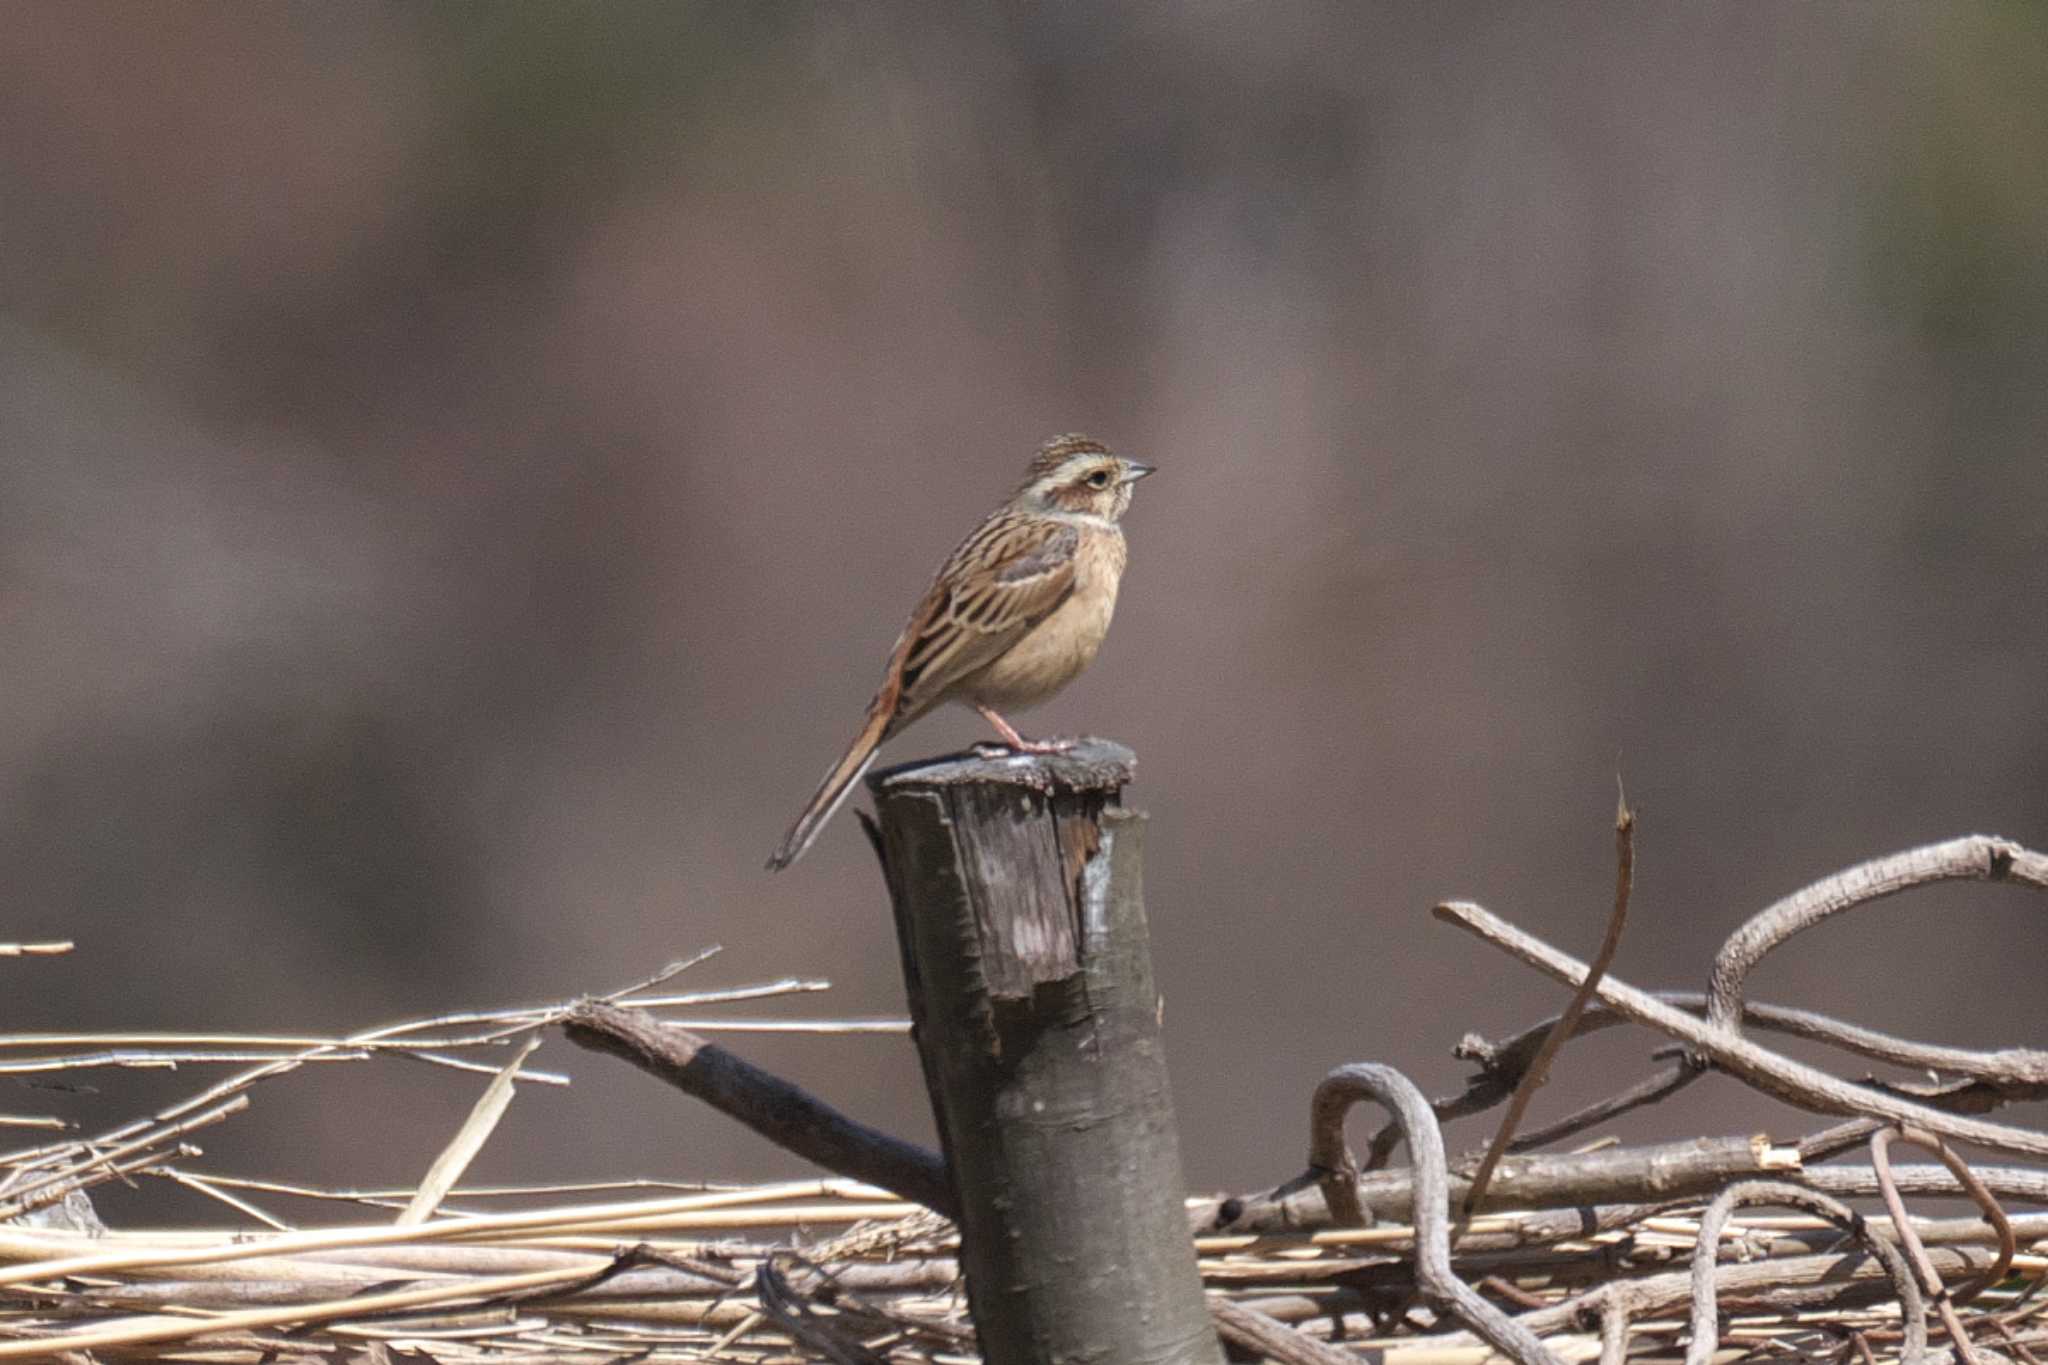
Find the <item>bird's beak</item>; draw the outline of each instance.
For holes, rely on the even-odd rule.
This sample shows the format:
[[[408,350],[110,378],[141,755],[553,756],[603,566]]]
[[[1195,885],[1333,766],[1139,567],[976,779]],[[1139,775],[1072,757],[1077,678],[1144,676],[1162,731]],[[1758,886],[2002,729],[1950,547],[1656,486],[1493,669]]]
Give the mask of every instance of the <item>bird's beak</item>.
[[[1127,459],[1124,463],[1124,473],[1120,482],[1124,484],[1131,484],[1155,472],[1155,466]]]

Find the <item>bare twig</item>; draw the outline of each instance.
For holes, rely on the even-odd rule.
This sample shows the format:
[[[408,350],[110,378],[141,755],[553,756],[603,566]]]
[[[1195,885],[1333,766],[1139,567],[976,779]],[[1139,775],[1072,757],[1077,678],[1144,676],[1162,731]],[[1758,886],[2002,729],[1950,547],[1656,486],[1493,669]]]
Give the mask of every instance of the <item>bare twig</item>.
[[[0,1127],[23,1128],[50,1131],[68,1131],[73,1125],[62,1117],[41,1115],[14,1115],[0,1114]]]
[[[106,1068],[175,1070],[183,1065],[268,1063],[287,1059],[293,1054],[217,1049],[107,1049],[95,1051],[0,1060],[0,1075],[23,1075]],[[368,1052],[359,1049],[337,1052],[318,1059],[324,1061],[358,1061],[368,1057]]]
[[[2048,1077],[2048,1051],[2024,1048],[2007,1048],[1983,1051],[1946,1047],[1898,1037],[1836,1019],[1818,1012],[1773,1004],[1744,1001],[1741,1019],[1746,1026],[1807,1040],[1908,1069],[1982,1078],[2019,1086]],[[1496,1041],[1469,1034],[1453,1049],[1454,1055],[1477,1064],[1485,1075],[1506,1079],[1509,1085],[1522,1074],[1540,1043],[1556,1025],[1557,1015]],[[1627,1015],[1598,1003],[1587,1008],[1573,1034],[1578,1037],[1631,1021]],[[1649,993],[1661,1003],[1703,1016],[1709,996],[1698,991],[1659,991]]]
[[[1986,880],[2048,890],[2048,856],[1997,836],[1972,835],[1879,858],[1824,878],[1760,912],[1729,937],[1717,957],[1710,979],[1708,1021],[1731,1034],[1739,1029],[1742,989],[1748,973],[1761,958],[1787,938],[1835,914],[1922,885],[1947,880]]]
[[[1457,1316],[1494,1347],[1524,1365],[1561,1365],[1537,1337],[1457,1278],[1450,1265],[1448,1177],[1440,1130],[1425,1098],[1405,1077],[1389,1066],[1361,1062],[1334,1069],[1319,1086],[1312,1108],[1318,1117],[1314,1151],[1327,1157],[1330,1141],[1326,1125],[1333,1112],[1338,1129],[1336,1145],[1342,1148],[1341,1125],[1344,1111],[1359,1098],[1372,1098],[1393,1112],[1406,1128],[1406,1139],[1414,1163],[1413,1206],[1416,1274],[1425,1293]],[[1347,1155],[1338,1164],[1350,1166]]]
[[[1950,1297],[1958,1305],[1967,1303],[2003,1278],[2017,1253],[2017,1240],[2013,1222],[1980,1176],[1939,1137],[1913,1128],[1896,1129],[1896,1138],[1935,1154],[1973,1201],[1998,1240],[1998,1259],[1979,1281],[1955,1291]],[[1896,1169],[1891,1166],[1888,1153],[1894,1135],[1890,1129],[1872,1135],[1873,1170],[1902,1242],[1916,1235],[1903,1215]]]
[[[2035,1203],[2048,1203],[2048,1171],[2019,1167],[1984,1167],[1970,1173],[1987,1193]],[[1882,1194],[1875,1172],[1867,1167],[1821,1167],[1803,1170],[1798,1177],[1800,1182],[1840,1198],[1867,1198]],[[1893,1168],[1894,1183],[1905,1194],[1923,1196],[1976,1198],[1971,1189],[1941,1166],[1918,1164]]]
[[[1951,1138],[1999,1150],[2039,1158],[2048,1158],[2048,1135],[1944,1112],[1866,1087],[1848,1083],[1808,1065],[1784,1057],[1666,1005],[1651,995],[1609,976],[1597,988],[1604,1001],[1632,1019],[1671,1036],[1711,1058],[1720,1069],[1779,1099],[1812,1112],[1870,1115],[1913,1124]],[[1453,902],[1435,907],[1437,917],[1467,930],[1570,986],[1584,979],[1586,966],[1471,903]]]
[[[1896,1066],[1982,1080],[1999,1103],[2041,1098],[2048,1071],[2048,1051],[2020,1048],[1974,1051],[1903,1039],[1806,1010],[1744,1001],[1741,1019],[1749,1027],[1805,1039]],[[1541,1045],[1550,1037],[1562,1016],[1552,1016],[1499,1041],[1468,1034],[1452,1051],[1480,1068],[1463,1093],[1431,1101],[1442,1122],[1485,1110],[1507,1098],[1525,1077]],[[1704,1073],[1683,1062],[1512,1142],[1509,1151],[1528,1150],[1567,1138],[1621,1114],[1668,1097]],[[1596,1003],[1585,1010],[1573,1030],[1574,1038],[1631,1021],[1627,1015]],[[1863,1144],[1875,1125],[1868,1120],[1840,1130],[1840,1146],[1803,1148],[1809,1161]],[[1376,1134],[1362,1167],[1369,1171],[1383,1166],[1398,1141],[1398,1126],[1390,1123]],[[1704,992],[1659,991],[1651,994],[1660,1002],[1697,1015],[1704,1014],[1708,997]],[[1972,1097],[1949,1098],[1907,1095],[1940,1108],[1964,1107]],[[1837,1130],[1815,1138],[1833,1141]]]
[[[53,956],[71,952],[75,946],[73,941],[21,942],[0,942],[0,957],[35,956]]]
[[[1495,1138],[1477,1167],[1462,1205],[1461,1221],[1469,1219],[1483,1197],[1495,1167],[1507,1149],[1534,1093],[1547,1081],[1550,1064],[1560,1047],[1575,1031],[1578,1020],[1616,954],[1627,919],[1632,884],[1635,817],[1626,802],[1625,791],[1618,795],[1615,830],[1617,868],[1613,906],[1601,944],[1585,977],[1543,1041],[1512,1096]]]
[[[290,1225],[272,1215],[259,1206],[224,1189],[213,1180],[168,1166],[157,1168],[153,1173],[215,1200],[274,1230],[289,1231]]]
[[[1654,1202],[1707,1197],[1734,1179],[1785,1174],[1799,1167],[1794,1153],[1758,1137],[1734,1136],[1696,1139],[1579,1154],[1545,1153],[1505,1158],[1481,1209],[1526,1209]],[[1340,1091],[1325,1094],[1326,1108],[1314,1109],[1310,1174],[1262,1195],[1195,1202],[1191,1217],[1201,1231],[1272,1232],[1359,1224],[1372,1218],[1401,1216],[1415,1198],[1412,1171],[1398,1168],[1346,1177],[1359,1203],[1359,1211],[1348,1220],[1330,1205],[1324,1185],[1345,1171]],[[1453,1176],[1452,1189],[1461,1195],[1465,1181]]]
[[[1884,1120],[1857,1118],[1830,1126],[1809,1135],[1795,1144],[1803,1163],[1813,1165],[1864,1145],[1871,1134],[1884,1126]]]
[[[2001,1278],[2011,1263],[2016,1247],[2011,1224],[2000,1206],[1969,1169],[1938,1136],[1905,1127],[1887,1128],[1874,1132],[1870,1140],[1872,1165],[1896,1234],[1925,1290],[1933,1299],[1957,1353],[1965,1365],[1980,1365],[1978,1355],[1955,1309]],[[1999,1235],[1999,1257],[1983,1277],[1951,1295],[1929,1261],[1925,1247],[1906,1210],[1892,1174],[1888,1151],[1894,1140],[1903,1140],[1936,1154],[1979,1203],[1980,1210]]]
[[[1629,1317],[1626,1307],[1618,1300],[1603,1303],[1600,1311],[1601,1365],[1622,1365],[1626,1358],[1629,1329]]]
[[[837,1321],[816,1311],[796,1294],[777,1268],[773,1256],[762,1261],[756,1273],[757,1297],[766,1316],[795,1340],[819,1352],[834,1365],[890,1365],[885,1358],[868,1349]]]
[[[147,1155],[151,1161],[169,1159],[173,1154],[159,1153],[165,1144],[188,1133],[223,1120],[247,1107],[247,1096],[238,1096],[160,1127],[126,1142],[103,1148],[89,1147],[83,1159],[44,1176],[28,1180],[8,1190],[5,1202],[0,1204],[0,1218],[15,1216],[21,1212],[62,1198],[67,1191],[96,1183],[94,1172],[100,1172],[99,1180],[124,1171],[136,1169],[129,1159]]]
[[[1219,1335],[1232,1344],[1256,1352],[1259,1357],[1283,1365],[1359,1365],[1360,1357],[1312,1338],[1273,1318],[1219,1294],[1212,1293],[1207,1296],[1208,1306]]]
[[[607,994],[604,998],[616,1003],[628,1003],[644,1007],[645,1001],[628,999],[665,984],[670,980],[724,951],[721,944],[709,944],[687,957],[672,961],[653,974]]]
[[[1834,1302],[1863,1293],[1869,1282],[1890,1277],[1881,1260],[1862,1251],[1770,1258],[1748,1263],[1722,1264],[1713,1272],[1716,1299],[1776,1300],[1782,1303]],[[1693,1281],[1690,1269],[1609,1282],[1587,1292],[1517,1318],[1518,1323],[1536,1333],[1557,1331],[1597,1316],[1610,1296],[1620,1301],[1635,1320],[1651,1319],[1691,1301]],[[1930,1256],[1939,1272],[1958,1274],[1977,1274],[1991,1262],[1992,1252],[1980,1247],[1931,1247]],[[1438,1338],[1442,1345],[1456,1345],[1461,1337]]]
[[[1679,1063],[1662,1072],[1648,1076],[1619,1092],[1574,1111],[1543,1128],[1522,1135],[1508,1145],[1511,1152],[1534,1150],[1569,1138],[1639,1108],[1660,1102],[1690,1084],[1702,1074],[1699,1070]]]
[[[143,1317],[102,1323],[71,1332],[0,1343],[0,1358],[50,1358],[54,1352],[188,1340],[224,1331],[323,1322],[467,1300],[553,1284],[569,1284],[585,1276],[579,1271],[545,1271],[524,1275],[444,1282],[423,1288],[365,1295],[327,1303],[244,1310],[203,1319],[169,1316]]]
[[[1801,1208],[1823,1217],[1857,1238],[1884,1267],[1900,1299],[1906,1332],[1903,1365],[1917,1365],[1924,1353],[1926,1334],[1924,1307],[1917,1287],[1897,1248],[1873,1235],[1861,1216],[1832,1198],[1788,1183],[1773,1181],[1739,1182],[1715,1198],[1702,1215],[1691,1273],[1691,1341],[1686,1354],[1686,1365],[1709,1365],[1719,1344],[1715,1275],[1721,1231],[1735,1207],[1742,1204],[1769,1204]]]
[[[722,1111],[778,1145],[829,1170],[877,1185],[950,1216],[956,1206],[942,1156],[854,1121],[799,1088],[752,1065],[712,1043],[663,1024],[643,1012],[599,1001],[584,1001],[565,1019],[565,1032],[577,1045],[614,1054]]]

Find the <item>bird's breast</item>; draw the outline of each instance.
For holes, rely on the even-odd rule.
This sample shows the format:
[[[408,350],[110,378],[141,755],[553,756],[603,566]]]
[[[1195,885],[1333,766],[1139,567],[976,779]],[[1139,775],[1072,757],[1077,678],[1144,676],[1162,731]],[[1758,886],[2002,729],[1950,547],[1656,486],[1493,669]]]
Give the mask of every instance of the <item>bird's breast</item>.
[[[1053,612],[976,675],[962,691],[969,699],[1000,708],[1029,706],[1045,700],[1066,685],[1092,661],[1111,623],[1127,551],[1121,531],[1107,530],[1086,533],[1077,549],[1074,590]]]

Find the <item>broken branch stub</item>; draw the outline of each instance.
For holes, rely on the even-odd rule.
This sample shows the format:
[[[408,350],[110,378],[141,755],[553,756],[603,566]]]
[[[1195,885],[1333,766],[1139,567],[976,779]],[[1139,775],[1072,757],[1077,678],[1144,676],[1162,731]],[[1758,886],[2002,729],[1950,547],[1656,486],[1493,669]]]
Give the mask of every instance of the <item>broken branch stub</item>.
[[[870,777],[918,1048],[955,1187],[970,1305],[988,1365],[1083,1359],[1221,1365],[1183,1212],[1184,1180],[1163,1053],[1140,878],[1142,818],[1117,804],[1135,761],[1123,747],[1089,739],[1058,755],[965,755],[892,769]]]

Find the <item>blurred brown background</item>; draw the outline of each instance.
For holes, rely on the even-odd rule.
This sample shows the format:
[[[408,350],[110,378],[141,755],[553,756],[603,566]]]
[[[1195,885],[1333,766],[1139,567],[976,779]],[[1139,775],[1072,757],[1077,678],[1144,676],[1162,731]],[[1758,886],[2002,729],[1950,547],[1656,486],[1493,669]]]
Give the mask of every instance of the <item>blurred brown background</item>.
[[[2048,16],[2038,5],[1017,6],[90,4],[39,0],[0,25],[0,938],[75,937],[70,959],[3,964],[6,1028],[330,1028],[612,988],[710,942],[728,945],[694,985],[823,974],[838,987],[782,1011],[886,1016],[902,1009],[880,878],[850,817],[782,877],[760,862],[858,719],[895,629],[939,560],[1053,432],[1087,430],[1163,468],[1137,498],[1122,613],[1096,668],[1026,729],[1111,734],[1140,752],[1149,897],[1192,1184],[1248,1189],[1298,1170],[1307,1090],[1331,1063],[1376,1057],[1448,1089],[1458,1035],[1531,1021],[1560,993],[1426,916],[1435,899],[1467,895],[1582,953],[1607,912],[1616,770],[1642,813],[1637,911],[1616,972],[1644,986],[1693,987],[1742,916],[1845,862],[1976,829],[2048,843]],[[2042,1041],[2043,907],[2007,890],[1921,894],[1802,938],[1758,974],[1757,994],[1959,1044]],[[798,1168],[720,1120],[558,1040],[538,1055],[578,1084],[526,1092],[481,1162],[486,1178],[767,1177]],[[417,1179],[476,1094],[459,1077],[391,1063],[295,1075],[203,1141],[216,1170],[362,1183]],[[768,1038],[734,1044],[868,1120],[928,1133],[907,1040]],[[0,1112],[60,1113],[96,1129],[205,1079],[99,1071],[82,1091],[0,1086]],[[1635,1132],[1817,1127],[1711,1081]],[[1653,1040],[1617,1032],[1567,1055],[1539,1116],[1635,1075]],[[896,761],[981,737],[967,712],[927,721],[888,753]],[[220,1212],[112,1190],[109,1217]]]

